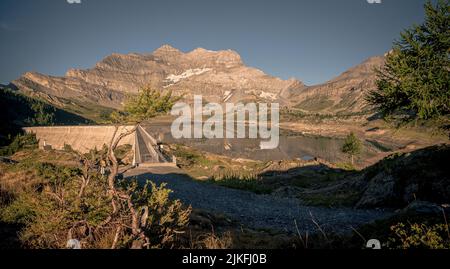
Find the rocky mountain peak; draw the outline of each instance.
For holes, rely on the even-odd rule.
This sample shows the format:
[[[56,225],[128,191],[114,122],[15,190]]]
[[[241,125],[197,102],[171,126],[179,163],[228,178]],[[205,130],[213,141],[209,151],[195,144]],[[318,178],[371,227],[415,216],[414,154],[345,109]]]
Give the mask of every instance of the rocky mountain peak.
[[[351,75],[354,77],[361,76],[365,74],[374,74],[374,69],[380,68],[384,63],[385,59],[384,57],[380,56],[375,56],[369,58],[360,64],[356,66],[351,68],[339,76],[340,77],[347,75]]]
[[[158,56],[160,56],[172,54],[177,54],[179,55],[184,54],[181,51],[167,44],[165,44],[163,45],[154,51],[153,52],[152,54]]]
[[[297,103],[296,107],[303,110],[316,112],[329,113],[354,113],[369,112],[371,108],[364,99],[367,92],[376,88],[376,82],[377,78],[375,70],[382,67],[386,58],[379,56],[371,57],[359,64],[349,69],[338,76],[322,84],[311,86],[296,92],[291,96],[291,100]]]
[[[163,45],[150,54],[139,54],[135,53],[125,54],[113,53],[100,61],[91,69],[69,69],[64,77],[55,77],[47,76],[36,73],[28,73],[13,82],[22,92],[29,92],[38,93],[50,102],[58,98],[77,100],[114,108],[121,108],[125,94],[135,94],[141,86],[149,84],[156,89],[170,89],[176,94],[186,96],[187,100],[195,94],[202,94],[207,101],[221,101],[227,95],[230,101],[253,100],[266,100],[273,101],[278,100],[282,91],[289,93],[293,88],[297,88],[301,83],[294,80],[285,80],[267,75],[262,71],[255,68],[245,66],[239,54],[233,50],[224,50],[214,51],[201,48],[197,48],[189,52],[185,53],[169,45]]]
[[[226,68],[238,67],[243,65],[240,55],[236,51],[230,50],[224,50],[216,51],[208,50],[201,48],[197,48],[186,54],[186,57],[196,62],[204,61],[205,65],[214,66],[222,66]]]

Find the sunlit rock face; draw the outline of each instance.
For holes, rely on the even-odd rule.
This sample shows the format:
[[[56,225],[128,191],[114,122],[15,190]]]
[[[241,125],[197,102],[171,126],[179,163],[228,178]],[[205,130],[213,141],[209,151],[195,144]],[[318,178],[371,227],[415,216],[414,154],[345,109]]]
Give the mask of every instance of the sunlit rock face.
[[[155,89],[170,90],[177,95],[183,95],[186,100],[191,100],[194,94],[201,94],[206,101],[213,101],[220,102],[227,97],[229,101],[264,100],[271,101],[280,100],[288,104],[284,99],[289,96],[281,96],[281,93],[289,92],[290,88],[294,87],[299,89],[304,86],[301,82],[294,80],[283,80],[266,74],[260,70],[245,66],[239,54],[232,50],[214,51],[198,48],[186,53],[165,44],[150,54],[113,54],[98,62],[93,68],[84,70],[78,69],[69,69],[64,77],[54,77],[36,73],[27,73],[12,83],[19,89],[28,94],[42,97],[53,103],[61,105],[61,99],[72,99],[99,104],[107,107],[120,108],[127,94],[135,94],[142,85],[151,84]]]
[[[385,58],[376,56],[370,58],[358,65],[349,69],[340,75],[322,84],[308,87],[296,92],[290,94],[291,102],[296,103],[295,107],[306,111],[328,113],[343,113],[362,112],[370,110],[370,106],[365,102],[365,97],[369,91],[376,89],[376,82],[377,78],[375,70],[381,68],[384,64]]]

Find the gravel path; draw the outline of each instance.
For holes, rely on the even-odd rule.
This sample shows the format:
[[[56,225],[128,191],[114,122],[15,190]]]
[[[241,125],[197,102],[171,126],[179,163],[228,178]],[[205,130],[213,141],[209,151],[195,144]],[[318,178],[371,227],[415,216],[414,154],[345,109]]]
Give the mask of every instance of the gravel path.
[[[172,167],[150,167],[148,168],[137,168],[126,172],[124,177],[136,176],[139,181],[144,182],[149,179],[158,184],[166,181],[168,188],[173,189],[172,197],[180,200],[197,208],[219,213],[223,213],[245,225],[256,228],[268,228],[285,231],[296,232],[295,219],[299,230],[303,233],[307,231],[312,232],[317,231],[317,227],[312,220],[314,219],[325,231],[345,232],[360,225],[384,218],[392,214],[388,212],[376,210],[359,210],[348,208],[334,209],[301,205],[298,199],[276,197],[271,195],[258,195],[251,192],[236,190],[202,182],[196,182],[183,173],[180,169]]]

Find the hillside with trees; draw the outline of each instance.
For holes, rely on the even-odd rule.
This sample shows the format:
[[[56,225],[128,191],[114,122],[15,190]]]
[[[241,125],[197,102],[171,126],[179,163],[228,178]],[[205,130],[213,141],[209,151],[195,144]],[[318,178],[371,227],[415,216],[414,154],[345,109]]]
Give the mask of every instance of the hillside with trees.
[[[25,126],[41,126],[64,125],[70,125],[87,124],[92,123],[92,121],[75,114],[66,111],[49,104],[44,101],[24,95],[16,91],[6,88],[0,88],[0,112],[2,119],[0,125],[0,146],[8,145],[14,138],[18,134],[22,132],[21,128]]]

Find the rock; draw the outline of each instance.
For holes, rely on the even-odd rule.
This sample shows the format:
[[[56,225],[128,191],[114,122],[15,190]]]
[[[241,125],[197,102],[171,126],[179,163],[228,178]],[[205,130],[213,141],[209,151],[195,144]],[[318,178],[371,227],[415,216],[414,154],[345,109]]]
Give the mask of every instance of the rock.
[[[386,207],[391,208],[403,208],[416,200],[430,202],[436,204],[448,204],[450,200],[450,167],[448,164],[450,160],[450,145],[444,144],[433,146],[407,153],[394,154],[374,165],[365,169],[362,178],[358,180],[358,187],[362,193],[361,198],[355,207],[362,208]]]
[[[442,206],[432,203],[424,201],[414,201],[402,210],[401,213],[409,213],[430,214],[442,214],[443,210],[446,211]]]
[[[385,173],[380,173],[375,177],[371,180],[363,196],[359,201],[355,207],[361,208],[370,207],[375,207],[383,205],[385,201],[394,199],[395,197],[394,191],[395,181],[394,177]]]
[[[416,193],[418,193],[419,189],[419,184],[415,183],[409,185],[404,188],[403,200],[406,201],[411,201],[415,200]]]

